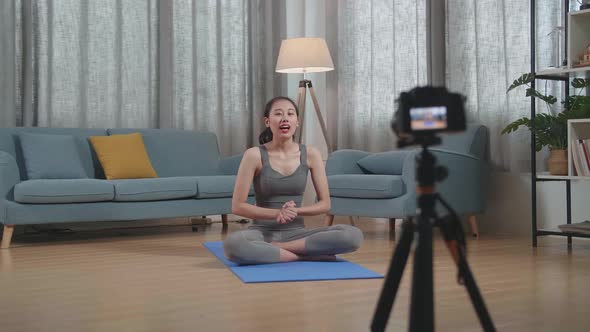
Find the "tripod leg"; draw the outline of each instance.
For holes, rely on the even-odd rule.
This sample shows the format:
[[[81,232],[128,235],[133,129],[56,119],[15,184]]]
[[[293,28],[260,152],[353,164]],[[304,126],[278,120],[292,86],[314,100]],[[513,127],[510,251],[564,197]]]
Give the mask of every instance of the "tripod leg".
[[[480,322],[484,331],[489,332],[496,331],[495,327],[477,285],[472,273],[464,256],[460,253],[459,264],[459,272],[462,276],[469,295],[471,300]]]
[[[299,129],[298,143],[302,143],[303,132],[304,122],[305,110],[306,98],[306,94],[307,90],[305,81],[300,81],[299,84],[298,98],[297,102],[297,106],[299,110],[299,118],[300,122]]]
[[[410,312],[410,322],[409,331],[415,332],[434,331],[433,271],[432,234],[432,226],[428,216],[419,215],[418,218],[417,228],[418,232],[418,244],[415,251]]]
[[[399,286],[408,257],[410,251],[413,234],[413,225],[411,219],[405,219],[402,225],[402,234],[399,242],[392,257],[389,267],[372,321],[371,326],[371,332],[384,331],[388,321]]]
[[[496,329],[484,302],[468,264],[465,255],[465,250],[464,243],[461,245],[457,237],[465,236],[460,228],[461,224],[457,218],[449,218],[442,223],[440,228],[443,233],[447,247],[459,270],[459,280],[466,288],[480,323],[484,331],[488,332],[492,331],[496,331]],[[453,227],[458,227],[453,231]]]
[[[310,94],[312,98],[313,103],[319,123],[327,146],[328,153],[331,153],[332,151],[327,132],[327,128],[320,110],[319,104],[316,97],[313,87],[310,81],[309,86]]]
[[[449,211],[449,215],[445,218],[441,219],[438,224],[444,238],[446,245],[458,268],[459,272],[458,279],[460,283],[464,284],[467,290],[482,327],[486,332],[495,331],[495,328],[485,304],[466,259],[466,246],[464,234],[459,217],[448,203],[438,194],[435,198]]]

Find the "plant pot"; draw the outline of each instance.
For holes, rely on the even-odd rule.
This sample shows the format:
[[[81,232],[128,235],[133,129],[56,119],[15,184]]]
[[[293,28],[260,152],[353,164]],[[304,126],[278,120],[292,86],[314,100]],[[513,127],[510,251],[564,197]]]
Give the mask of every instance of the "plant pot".
[[[554,150],[550,150],[550,156],[548,160],[548,168],[551,175],[568,175],[568,165],[567,150],[563,149],[556,149]]]

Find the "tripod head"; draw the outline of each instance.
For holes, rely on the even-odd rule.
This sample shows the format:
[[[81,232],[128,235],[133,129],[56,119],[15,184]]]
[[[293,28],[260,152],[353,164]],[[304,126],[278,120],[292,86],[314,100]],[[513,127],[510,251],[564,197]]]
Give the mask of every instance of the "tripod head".
[[[434,192],[434,188],[435,182],[443,181],[448,175],[448,170],[445,166],[436,165],[436,157],[429,151],[428,147],[435,144],[440,144],[441,139],[434,134],[424,136],[419,136],[414,138],[410,142],[402,140],[403,144],[413,145],[417,144],[421,145],[422,149],[420,153],[416,157],[416,163],[417,167],[416,172],[416,179],[418,184],[417,193]]]

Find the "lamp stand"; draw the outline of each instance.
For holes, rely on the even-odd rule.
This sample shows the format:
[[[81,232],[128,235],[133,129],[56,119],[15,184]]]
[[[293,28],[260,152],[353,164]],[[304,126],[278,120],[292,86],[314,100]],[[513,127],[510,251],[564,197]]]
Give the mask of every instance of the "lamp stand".
[[[304,79],[299,82],[299,89],[298,94],[297,105],[299,109],[300,115],[300,123],[298,140],[300,144],[302,141],[306,99],[307,88],[309,88],[310,94],[311,95],[315,111],[327,146],[328,153],[332,153],[332,148],[330,144],[325,123],[320,110],[319,104],[316,97],[312,84],[311,80]]]

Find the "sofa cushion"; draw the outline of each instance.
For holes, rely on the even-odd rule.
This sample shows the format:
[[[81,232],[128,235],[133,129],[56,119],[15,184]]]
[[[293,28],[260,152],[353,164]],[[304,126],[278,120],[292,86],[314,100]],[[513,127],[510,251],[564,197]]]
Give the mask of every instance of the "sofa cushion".
[[[217,198],[232,197],[235,184],[236,176],[230,175],[220,175],[218,176],[202,176],[196,177],[198,184],[198,193],[197,198]]]
[[[22,132],[19,136],[28,180],[29,179],[71,179],[88,178],[81,159],[75,137],[67,135],[38,134]]]
[[[396,150],[398,151],[393,151],[371,154],[357,161],[357,164],[365,171],[372,174],[393,175],[401,175],[404,163],[408,155],[412,153],[412,151],[402,150]]]
[[[345,175],[334,175],[328,176],[329,187],[331,196],[337,197],[358,198],[366,198],[368,199],[381,198],[385,199],[399,197],[405,193],[405,185],[400,175],[369,175],[347,174]]]
[[[108,129],[109,135],[130,133],[131,132],[141,132],[147,152],[154,168],[160,177],[196,176],[213,175],[220,175],[219,163],[220,155],[216,135],[211,132],[204,132],[187,130],[171,129]]]
[[[41,204],[52,203],[71,203],[92,202],[111,201],[114,197],[114,189],[112,184],[104,180],[92,179],[41,179],[37,180],[28,180],[17,184],[14,189],[14,198],[16,202],[23,203],[37,203]]]
[[[92,145],[97,154],[107,179],[126,179],[149,178],[154,178],[158,177],[151,163],[145,148],[141,133],[131,133],[133,134],[105,136],[93,136],[89,138]]]
[[[141,179],[112,180],[110,182],[115,186],[115,201],[145,201],[164,200],[194,197],[197,193],[197,181],[195,177],[171,177],[167,178]]]
[[[234,175],[219,175],[217,176],[203,176],[195,177],[198,182],[198,193],[197,198],[221,198],[232,197],[235,184],[236,176]],[[249,192],[249,196],[254,195],[253,187],[251,187]]]
[[[74,128],[55,128],[33,127],[14,127],[12,128],[0,128],[0,150],[7,152],[12,155],[16,159],[19,169],[20,176],[23,181],[28,179],[23,155],[21,145],[19,134],[24,132],[28,133],[54,135],[69,135],[75,138],[77,147],[86,175],[90,178],[104,178],[104,174],[97,158],[88,140],[88,136],[106,135],[106,129]]]

